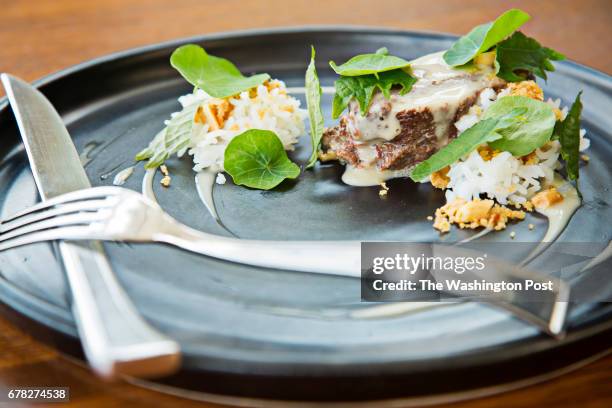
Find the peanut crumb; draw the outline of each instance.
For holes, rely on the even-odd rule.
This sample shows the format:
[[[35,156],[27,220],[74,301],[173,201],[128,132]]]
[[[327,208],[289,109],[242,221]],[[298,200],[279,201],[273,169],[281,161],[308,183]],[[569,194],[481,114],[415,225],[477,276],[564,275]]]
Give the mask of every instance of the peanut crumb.
[[[447,175],[450,169],[450,166],[446,166],[446,167],[442,169],[431,174],[430,181],[433,187],[441,189],[445,189],[449,183],[450,179]]]
[[[528,229],[530,230],[534,230],[535,227],[534,224],[530,224],[532,223],[528,224]]]
[[[590,161],[590,157],[588,156],[589,155],[583,154],[580,156],[581,158],[584,162],[588,162]]]
[[[536,82],[531,80],[513,83],[509,83],[507,88],[510,90],[509,95],[514,96],[522,96],[541,101],[545,100],[544,99],[544,94],[542,89],[538,86]]]
[[[484,161],[489,161],[502,152],[499,150],[493,149],[487,145],[482,145],[477,148],[477,151]]]
[[[230,114],[233,109],[233,105],[226,99],[213,98],[209,102],[198,107],[195,114],[194,119],[195,123],[208,124],[211,130],[217,130],[223,127]]]
[[[229,117],[232,111],[234,106],[226,99],[221,99],[215,98],[210,101],[209,104],[211,114],[214,116],[216,122],[219,127],[223,127],[226,121]]]
[[[532,212],[534,208],[533,203],[530,201],[526,201],[522,206],[524,210],[529,211],[527,212]]]
[[[379,197],[384,198],[386,198],[388,193],[389,188],[388,187],[385,182],[382,182],[380,185],[381,189],[379,191]]]
[[[276,80],[269,80],[265,82],[264,81],[264,86],[269,90],[267,91],[272,91],[273,89],[280,88],[281,86],[280,81]]]
[[[517,202],[510,200],[509,201],[507,206],[512,206],[517,209],[522,209],[523,211],[532,212],[533,210],[533,204],[529,201],[528,200],[524,202]]]
[[[337,160],[337,156],[335,152],[324,152],[320,151],[318,154],[318,156],[319,160],[323,162]]]
[[[160,181],[160,183],[163,187],[168,188],[170,185],[171,181],[171,177],[166,175]]]
[[[559,202],[563,201],[563,196],[552,186],[550,189],[540,192],[535,195],[531,199],[532,204],[539,209],[545,209]]]
[[[439,216],[437,214],[433,225],[435,229],[439,230],[440,232],[445,233],[450,231],[450,223],[448,219],[442,216]]]
[[[165,176],[168,176],[169,174],[168,169],[166,165],[161,165],[160,168],[161,173]]]
[[[525,218],[525,211],[515,210],[494,203],[494,201],[488,199],[484,200],[478,199],[468,201],[458,198],[437,209],[435,213],[434,228],[442,232],[448,232],[450,229],[450,224],[455,224],[464,229],[476,229],[482,227],[498,230],[505,229],[509,220],[521,220]]]
[[[429,221],[433,221],[433,216],[429,215],[431,216],[427,216],[427,220]]]
[[[536,151],[534,151],[529,154],[520,158],[524,165],[531,165],[536,164],[540,161],[539,160],[537,156]]]

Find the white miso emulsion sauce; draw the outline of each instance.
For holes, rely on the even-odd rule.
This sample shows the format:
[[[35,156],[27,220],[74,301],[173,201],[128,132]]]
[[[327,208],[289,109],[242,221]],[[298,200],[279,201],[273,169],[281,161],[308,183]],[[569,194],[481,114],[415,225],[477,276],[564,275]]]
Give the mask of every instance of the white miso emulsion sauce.
[[[536,209],[536,211],[544,215],[548,218],[548,227],[546,232],[538,246],[521,262],[521,266],[526,265],[542,253],[550,244],[556,240],[566,227],[571,217],[580,206],[581,202],[580,196],[572,184],[564,179],[556,173],[554,179],[550,185],[555,187],[563,196],[563,201],[544,209]]]
[[[571,217],[581,204],[581,200],[577,191],[571,184],[556,173],[554,180],[551,184],[563,195],[563,201],[544,209],[537,209],[535,210],[544,215],[548,218],[549,225],[546,233],[541,242],[549,243],[554,241],[562,232],[568,223]]]
[[[196,189],[199,197],[212,217],[219,222],[219,218],[214,204],[213,195],[213,190],[215,183],[215,178],[217,173],[215,170],[207,169],[196,173],[195,179]],[[147,169],[144,175],[142,183],[142,194],[146,197],[157,203],[157,199],[153,187],[154,180],[157,169]]]

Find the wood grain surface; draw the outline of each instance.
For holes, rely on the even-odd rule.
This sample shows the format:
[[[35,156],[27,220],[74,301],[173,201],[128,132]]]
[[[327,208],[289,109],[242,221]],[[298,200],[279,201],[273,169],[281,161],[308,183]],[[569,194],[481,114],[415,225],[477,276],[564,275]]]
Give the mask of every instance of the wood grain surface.
[[[322,1],[317,0],[293,1],[186,0],[182,1],[154,0],[0,0],[0,70],[33,80],[67,67],[108,53],[171,39],[221,31],[280,26],[349,24],[447,32],[461,34],[478,24],[490,20],[508,8],[519,7],[533,15],[523,30],[544,44],[566,54],[569,58],[608,73],[612,73],[612,0],[498,1],[455,0],[439,1],[378,0]],[[0,388],[15,386],[71,386],[72,405],[92,407],[177,406],[215,406],[181,399],[142,389],[126,383],[108,384],[97,379],[84,368],[66,359],[50,348],[41,344],[0,317]],[[454,407],[612,407],[612,357],[609,356],[574,372],[544,383],[496,396],[450,405]]]

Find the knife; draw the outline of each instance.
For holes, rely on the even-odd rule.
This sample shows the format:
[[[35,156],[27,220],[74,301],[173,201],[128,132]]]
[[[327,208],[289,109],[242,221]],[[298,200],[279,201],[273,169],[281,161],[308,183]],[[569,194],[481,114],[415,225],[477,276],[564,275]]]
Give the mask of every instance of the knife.
[[[72,309],[84,352],[91,367],[98,375],[112,380],[121,374],[142,377],[162,376],[174,372],[180,364],[180,349],[177,343],[154,329],[142,318],[117,281],[100,242],[59,242],[59,249],[72,295]],[[58,113],[42,93],[21,79],[4,73],[0,75],[18,125],[40,196],[43,201],[65,193],[91,187],[72,140]]]

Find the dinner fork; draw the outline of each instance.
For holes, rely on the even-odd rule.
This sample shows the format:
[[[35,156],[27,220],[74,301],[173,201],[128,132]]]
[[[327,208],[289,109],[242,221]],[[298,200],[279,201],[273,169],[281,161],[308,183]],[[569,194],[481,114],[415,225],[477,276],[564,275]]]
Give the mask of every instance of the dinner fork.
[[[229,261],[262,267],[352,277],[361,277],[361,247],[359,241],[278,241],[248,240],[205,233],[185,226],[165,212],[157,203],[134,191],[118,187],[97,187],[69,193],[50,199],[20,212],[0,222],[0,251],[37,242],[56,240],[94,240],[167,243],[190,251]],[[523,301],[518,293],[509,292],[501,301],[493,304],[531,323],[553,336],[562,336],[567,304],[566,299],[568,288],[560,281],[560,290],[550,294],[550,298],[534,305]],[[512,268],[497,270],[500,279],[521,279],[527,277],[537,281],[548,277],[542,277],[525,270],[516,271]],[[448,252],[446,247],[435,247]]]
[[[0,223],[0,251],[37,242],[55,240],[93,240],[166,243],[194,252],[229,261],[262,267],[356,277],[360,277],[360,243],[356,241],[276,241],[248,240],[209,234],[186,226],[167,214],[157,203],[134,191],[119,187],[97,187],[65,194],[38,204],[14,215]],[[328,261],[330,257],[334,258],[333,262]]]

